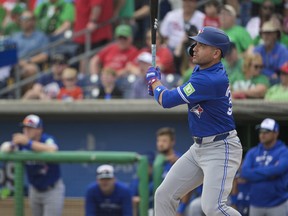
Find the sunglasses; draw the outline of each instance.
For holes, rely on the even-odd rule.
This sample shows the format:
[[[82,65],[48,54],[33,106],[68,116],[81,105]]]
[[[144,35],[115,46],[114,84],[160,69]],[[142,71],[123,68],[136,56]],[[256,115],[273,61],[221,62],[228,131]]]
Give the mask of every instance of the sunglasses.
[[[251,65],[256,69],[261,69],[259,70],[263,69],[263,65]]]
[[[31,16],[21,16],[20,19],[22,21],[28,21],[33,19],[33,17]]]
[[[66,81],[70,81],[70,82],[75,80],[75,78],[65,78],[62,80]]]
[[[122,36],[118,36],[118,39],[123,40],[127,40],[129,38]]]
[[[266,10],[270,10],[270,11],[274,10],[274,7],[272,6],[262,6],[262,9]]]

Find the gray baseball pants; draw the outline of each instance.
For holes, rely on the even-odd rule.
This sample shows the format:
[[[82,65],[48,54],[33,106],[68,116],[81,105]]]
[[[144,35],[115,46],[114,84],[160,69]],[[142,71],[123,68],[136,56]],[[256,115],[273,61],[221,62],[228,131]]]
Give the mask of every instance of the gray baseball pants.
[[[155,216],[176,216],[176,209],[179,203],[180,198],[203,183],[203,189],[201,199],[201,203],[202,209],[206,216],[241,216],[241,214],[233,208],[226,205],[228,195],[229,195],[232,188],[232,184],[233,180],[241,162],[242,156],[242,147],[236,131],[233,131],[226,139],[214,142],[199,144],[194,143],[185,154],[177,160],[170,170],[160,186],[157,189],[155,195]]]
[[[32,186],[29,187],[29,201],[33,216],[61,216],[62,214],[63,207],[64,203],[65,191],[65,187],[62,180],[59,180],[56,184],[54,188],[44,192],[40,192],[38,191]]]
[[[252,206],[250,206],[249,211],[249,215],[252,216],[288,216],[288,201],[285,202],[277,206],[273,207],[265,207],[261,208]]]

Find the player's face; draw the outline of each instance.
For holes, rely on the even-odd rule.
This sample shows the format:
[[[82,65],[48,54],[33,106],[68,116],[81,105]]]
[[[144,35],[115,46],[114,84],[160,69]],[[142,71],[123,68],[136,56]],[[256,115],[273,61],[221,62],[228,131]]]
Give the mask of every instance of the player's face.
[[[113,178],[105,178],[101,179],[98,179],[97,181],[101,190],[104,194],[110,194],[112,193],[114,189],[115,179]]]
[[[202,70],[209,67],[213,65],[219,61],[219,55],[221,56],[221,50],[214,47],[197,42],[195,47],[193,49],[194,52],[193,53],[192,60],[194,64],[198,64]]]
[[[159,153],[161,153],[165,154],[169,152],[173,147],[174,142],[175,141],[171,140],[170,136],[166,135],[161,135],[157,137],[157,149]]]

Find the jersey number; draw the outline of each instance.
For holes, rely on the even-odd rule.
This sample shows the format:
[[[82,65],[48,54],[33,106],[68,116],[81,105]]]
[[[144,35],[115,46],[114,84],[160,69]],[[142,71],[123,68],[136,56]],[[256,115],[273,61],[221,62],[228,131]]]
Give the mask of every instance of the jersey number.
[[[230,86],[227,87],[229,88],[227,88],[225,96],[228,97],[229,102],[229,106],[227,112],[228,115],[232,115],[232,99],[231,95]]]

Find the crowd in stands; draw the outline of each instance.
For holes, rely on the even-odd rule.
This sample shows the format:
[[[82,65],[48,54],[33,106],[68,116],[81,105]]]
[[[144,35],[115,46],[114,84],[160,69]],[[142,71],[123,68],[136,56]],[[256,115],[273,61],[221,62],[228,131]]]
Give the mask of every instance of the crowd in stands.
[[[62,100],[101,99],[123,98],[128,99],[149,98],[143,75],[151,64],[150,6],[148,0],[139,1],[125,0],[101,1],[83,0],[79,1],[67,0],[1,0],[0,11],[0,29],[1,41],[8,40],[16,44],[17,59],[14,64],[0,65],[0,77],[1,89],[21,83],[20,80],[31,78],[30,84],[21,85],[21,97],[26,100],[33,99],[49,100],[54,99]],[[286,83],[288,58],[288,7],[285,1],[269,0],[255,1],[215,0],[200,1],[192,0],[161,0],[159,7],[159,26],[157,34],[157,42],[156,63],[161,69],[166,86],[173,88],[186,82],[193,71],[194,66],[186,54],[186,49],[193,41],[188,37],[194,35],[204,26],[212,26],[220,28],[228,35],[231,41],[231,46],[227,55],[222,59],[231,83],[231,89],[234,99],[259,99],[284,101],[288,99],[288,87]],[[8,94],[1,94],[0,98],[17,98],[13,92]],[[56,56],[60,57],[64,61],[55,61]],[[76,76],[72,79],[74,72]]]

